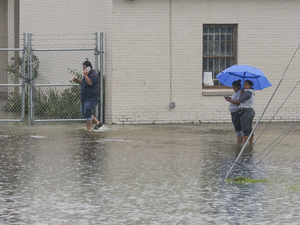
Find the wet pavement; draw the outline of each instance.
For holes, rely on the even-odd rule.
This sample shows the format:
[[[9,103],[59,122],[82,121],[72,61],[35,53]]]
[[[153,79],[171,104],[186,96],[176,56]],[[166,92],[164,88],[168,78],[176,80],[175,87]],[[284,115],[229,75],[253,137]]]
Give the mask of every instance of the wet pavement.
[[[233,177],[240,176],[256,179],[267,179],[266,183],[231,184],[224,182],[224,177],[239,149],[234,143],[234,133],[230,124],[215,124],[195,126],[187,125],[142,126],[114,126],[106,132],[88,133],[82,128],[84,124],[46,125],[37,125],[32,127],[0,125],[0,224],[35,225],[40,224],[44,225],[127,224],[191,225],[230,224],[300,224],[300,168],[299,164],[300,154],[300,124],[289,124],[285,123],[262,126],[255,135],[259,138],[253,149],[248,149],[242,158],[241,163],[234,168]],[[274,139],[279,140],[285,133],[289,135],[266,150],[266,148]],[[264,157],[264,153],[272,151]],[[262,163],[256,164],[262,159]]]

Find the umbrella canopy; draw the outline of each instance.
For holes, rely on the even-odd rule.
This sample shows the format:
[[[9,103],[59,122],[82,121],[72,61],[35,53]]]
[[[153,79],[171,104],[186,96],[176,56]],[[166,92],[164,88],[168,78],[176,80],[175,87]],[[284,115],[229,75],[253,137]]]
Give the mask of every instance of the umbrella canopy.
[[[221,82],[220,83],[226,86],[232,87],[232,82],[239,80],[241,80],[242,88],[245,80],[249,80],[253,83],[253,87],[251,87],[255,90],[261,90],[268,87],[272,86],[262,71],[254,67],[246,65],[234,65],[230,67],[221,72],[217,75],[217,79]]]

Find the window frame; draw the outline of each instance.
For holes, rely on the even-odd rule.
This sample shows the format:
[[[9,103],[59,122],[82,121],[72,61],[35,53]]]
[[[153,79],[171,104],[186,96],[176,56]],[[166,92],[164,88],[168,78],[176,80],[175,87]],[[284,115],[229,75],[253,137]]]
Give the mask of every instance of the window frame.
[[[231,65],[229,66],[239,63],[238,62],[238,24],[232,23],[224,23],[222,24],[218,23],[212,24],[214,23],[206,23],[208,24],[203,24],[202,29],[202,84],[202,88],[205,89],[228,89],[231,87],[227,87],[220,84],[215,84],[215,80],[214,78],[217,74],[218,73],[214,74],[216,70],[215,71],[214,65],[215,61],[218,61],[215,59],[221,60],[219,59],[224,58],[224,66],[226,67],[230,67],[226,65],[226,61],[227,57],[232,59],[232,63],[228,63]],[[213,45],[215,48],[216,39],[215,32],[216,34],[215,29],[217,28],[222,30],[223,29],[227,29],[231,27],[232,31],[231,35],[232,39],[232,55],[226,55],[226,50],[227,50],[225,46],[228,44],[226,38],[228,34],[224,33],[223,34],[225,37],[224,47],[225,47],[224,53],[223,57],[222,55],[211,55],[211,51],[207,48],[211,47],[210,45],[206,43],[205,39],[205,35],[207,35],[205,32],[206,29],[210,29],[212,27],[214,28],[214,32],[210,33],[209,31],[209,35],[213,35],[213,39],[212,42],[214,42]],[[206,68],[204,68],[205,60],[209,63],[208,59],[212,59],[213,63],[212,70],[214,71],[210,71],[209,72],[213,72],[213,80],[214,84],[215,85],[211,86],[204,85],[204,74]],[[222,37],[222,33],[220,33],[218,39],[219,37],[219,46],[221,46]],[[206,55],[207,51],[209,51],[209,55]],[[206,39],[210,38],[210,36],[207,36]],[[219,51],[223,51],[220,49],[223,47],[220,47]],[[219,69],[221,64],[222,63],[219,63]],[[213,49],[213,53],[212,54],[214,53],[215,49]],[[222,72],[222,69],[219,71],[218,72]],[[204,45],[207,44],[207,46]],[[208,67],[210,66],[209,64]]]

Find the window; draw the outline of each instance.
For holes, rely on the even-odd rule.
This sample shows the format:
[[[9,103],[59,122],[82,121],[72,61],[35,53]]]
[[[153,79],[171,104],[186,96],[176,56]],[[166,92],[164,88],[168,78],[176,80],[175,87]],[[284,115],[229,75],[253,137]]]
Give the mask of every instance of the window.
[[[217,74],[232,65],[237,64],[237,24],[204,24],[203,27],[203,88],[221,88],[223,87],[216,78]]]

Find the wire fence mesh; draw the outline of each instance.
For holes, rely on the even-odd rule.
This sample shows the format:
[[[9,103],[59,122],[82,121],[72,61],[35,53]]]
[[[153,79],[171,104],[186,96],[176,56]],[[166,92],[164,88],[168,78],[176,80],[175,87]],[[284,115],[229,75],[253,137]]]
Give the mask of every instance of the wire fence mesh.
[[[22,116],[23,106],[24,104],[22,94],[24,90],[24,86],[20,85],[16,86],[6,85],[1,84],[0,87],[0,120],[22,120]]]
[[[81,113],[80,109],[81,105],[80,98],[80,89],[79,85],[43,85],[35,85],[33,92],[34,120],[72,120],[81,118]]]
[[[23,65],[22,55],[22,51],[16,51],[5,49],[1,49],[0,54],[0,121],[5,121],[16,120],[20,121],[23,120],[24,100],[24,87],[22,75],[23,75],[22,67]]]

